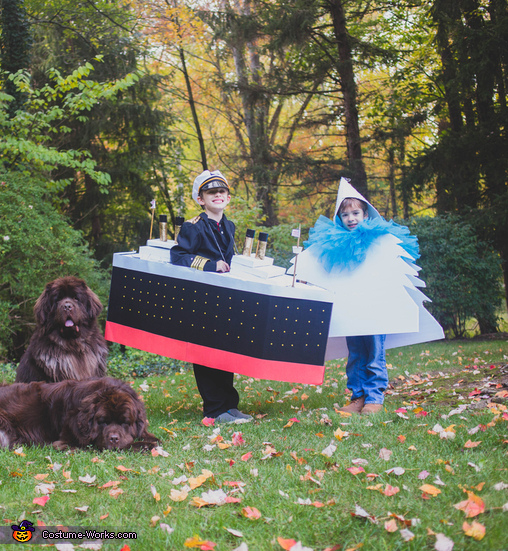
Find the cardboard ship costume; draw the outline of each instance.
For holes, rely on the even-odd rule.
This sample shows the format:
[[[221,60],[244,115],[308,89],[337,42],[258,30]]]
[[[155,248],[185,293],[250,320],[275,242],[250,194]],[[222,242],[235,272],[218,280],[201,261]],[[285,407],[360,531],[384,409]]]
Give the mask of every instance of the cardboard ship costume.
[[[375,208],[343,177],[340,182],[333,221],[321,215],[311,230],[305,249],[297,258],[297,278],[328,290],[333,295],[333,306],[325,360],[347,357],[348,353],[345,336],[386,334],[385,348],[391,348],[444,338],[443,329],[425,308],[422,302],[430,300],[418,289],[426,284],[418,277],[419,267],[414,263],[419,256],[417,238],[409,235],[408,229],[393,222],[384,220]],[[356,198],[368,204],[368,217],[352,231],[346,228],[336,214],[341,204],[345,198]]]

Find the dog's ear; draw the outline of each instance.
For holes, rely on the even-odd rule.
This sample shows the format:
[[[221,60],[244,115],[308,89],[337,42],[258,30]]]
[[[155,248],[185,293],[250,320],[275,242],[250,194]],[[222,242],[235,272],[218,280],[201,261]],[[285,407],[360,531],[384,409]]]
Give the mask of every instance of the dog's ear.
[[[90,288],[86,287],[87,299],[86,303],[86,307],[87,313],[89,318],[94,319],[101,313],[103,309],[103,305],[98,297]]]
[[[75,423],[74,427],[76,431],[75,435],[81,445],[85,445],[90,444],[98,438],[100,432],[99,425],[96,418],[97,404],[94,394],[91,394],[82,400],[75,417]]]
[[[34,314],[37,324],[42,325],[46,325],[50,316],[52,308],[53,300],[52,301],[53,282],[49,282],[46,286],[43,292],[39,297],[36,302],[34,308]]]

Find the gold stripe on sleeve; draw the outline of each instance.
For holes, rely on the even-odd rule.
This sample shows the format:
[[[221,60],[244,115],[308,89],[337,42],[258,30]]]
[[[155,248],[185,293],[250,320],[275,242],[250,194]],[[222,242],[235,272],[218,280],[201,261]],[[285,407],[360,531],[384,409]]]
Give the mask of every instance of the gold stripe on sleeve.
[[[203,271],[204,270],[204,266],[209,259],[196,255],[194,259],[191,264],[191,268],[195,268],[195,269]]]

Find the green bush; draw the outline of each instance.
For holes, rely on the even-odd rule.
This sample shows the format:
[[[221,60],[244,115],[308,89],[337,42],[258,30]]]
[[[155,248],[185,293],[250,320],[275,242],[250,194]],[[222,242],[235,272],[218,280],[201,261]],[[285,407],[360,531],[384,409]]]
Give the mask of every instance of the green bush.
[[[502,300],[502,275],[500,259],[489,244],[479,239],[471,225],[465,220],[455,215],[433,217],[421,217],[412,219],[408,224],[413,234],[417,235],[420,245],[421,258],[416,263],[422,267],[422,277],[428,286],[424,291],[432,301],[427,307],[445,329],[455,337],[462,337],[466,335],[466,324],[469,319],[488,320],[491,325],[496,325],[497,316]]]
[[[81,276],[101,299],[103,304],[107,304],[109,278],[93,258],[80,232],[73,229],[68,222],[52,205],[45,193],[45,183],[21,172],[0,172],[0,263],[2,267],[0,274],[0,359],[19,359],[34,328],[33,308],[35,301],[42,291],[46,283],[58,277],[69,275]]]

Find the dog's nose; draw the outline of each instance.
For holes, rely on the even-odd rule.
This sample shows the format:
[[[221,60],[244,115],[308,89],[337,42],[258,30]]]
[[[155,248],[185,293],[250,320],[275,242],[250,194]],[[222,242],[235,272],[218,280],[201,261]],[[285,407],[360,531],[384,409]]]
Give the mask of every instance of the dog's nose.
[[[73,304],[70,302],[65,302],[63,306],[65,311],[69,311],[68,312],[72,311],[73,307]]]
[[[119,440],[119,436],[116,434],[111,434],[109,438],[111,444],[115,445],[118,444]]]

